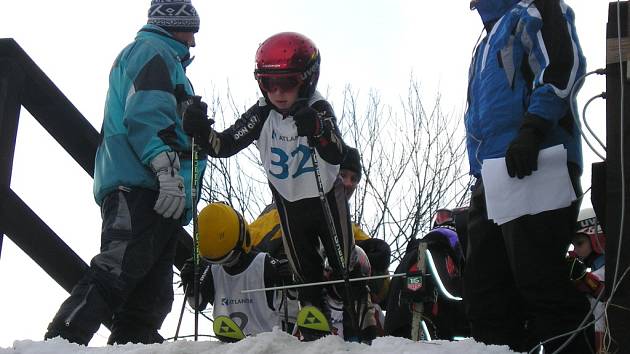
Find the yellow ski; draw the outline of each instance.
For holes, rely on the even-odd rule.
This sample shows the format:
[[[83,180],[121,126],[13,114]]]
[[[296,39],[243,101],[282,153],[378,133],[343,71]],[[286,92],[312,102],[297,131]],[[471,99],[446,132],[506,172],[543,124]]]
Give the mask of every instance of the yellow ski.
[[[324,315],[320,310],[313,306],[304,306],[299,312],[297,318],[297,327],[304,328],[317,331],[330,333],[330,326],[327,319]]]
[[[219,316],[214,319],[213,328],[215,334],[219,340],[226,342],[236,342],[246,337],[245,336],[242,330],[233,320],[226,316]]]

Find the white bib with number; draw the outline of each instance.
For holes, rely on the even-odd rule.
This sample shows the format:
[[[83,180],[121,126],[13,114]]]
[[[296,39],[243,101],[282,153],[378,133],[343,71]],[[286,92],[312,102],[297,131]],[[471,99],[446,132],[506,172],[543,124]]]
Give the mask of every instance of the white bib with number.
[[[308,138],[297,136],[297,129],[293,116],[284,117],[275,110],[271,110],[267,119],[262,128],[257,144],[265,171],[268,179],[283,198],[291,202],[302,199],[315,197],[319,196],[311,155],[311,149],[308,144]],[[339,172],[339,165],[331,165],[321,158],[314,148],[316,155],[325,194],[331,190]]]

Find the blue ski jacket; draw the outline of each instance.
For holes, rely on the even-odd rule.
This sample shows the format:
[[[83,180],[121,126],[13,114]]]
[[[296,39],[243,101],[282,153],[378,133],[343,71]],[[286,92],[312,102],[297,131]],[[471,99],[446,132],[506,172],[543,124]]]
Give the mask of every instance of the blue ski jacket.
[[[101,130],[101,141],[96,153],[93,192],[96,202],[100,205],[106,195],[120,187],[132,188],[137,187],[158,190],[158,181],[150,166],[151,160],[160,153],[166,151],[178,151],[181,166],[180,174],[184,178],[187,198],[186,211],[182,219],[182,224],[187,224],[192,216],[191,179],[192,169],[191,150],[191,139],[183,132],[181,115],[189,96],[193,94],[193,90],[184,70],[191,61],[187,46],[176,40],[166,31],[155,25],[146,25],[141,28],[133,42],[123,49],[114,62],[109,75],[109,88],[106,99],[103,124]],[[199,161],[200,180],[205,170],[206,160],[205,156],[200,156]]]
[[[524,0],[519,2],[514,0],[479,0],[477,9],[489,32],[477,47],[469,70],[468,105],[465,117],[470,173],[476,177],[481,177],[481,165],[485,159],[504,157],[509,144],[517,135],[524,118],[529,115],[541,118],[551,123],[551,128],[546,133],[542,148],[562,144],[568,150],[568,160],[582,168],[582,158],[579,122],[572,115],[569,105],[575,105],[575,100],[570,98],[570,93],[577,80],[585,73],[586,63],[577,37],[573,11],[561,0],[544,1]]]

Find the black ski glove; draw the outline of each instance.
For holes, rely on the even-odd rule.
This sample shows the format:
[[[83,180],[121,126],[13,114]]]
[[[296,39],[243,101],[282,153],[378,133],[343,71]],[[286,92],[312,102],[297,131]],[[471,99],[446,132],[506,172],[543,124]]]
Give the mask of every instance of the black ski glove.
[[[211,127],[214,122],[212,119],[208,119],[207,110],[208,107],[206,103],[202,101],[200,96],[191,96],[192,103],[188,105],[183,114],[183,128],[186,134],[200,141],[207,142]]]
[[[367,297],[369,291],[368,282],[367,280],[358,281],[350,282],[351,288],[351,295],[354,300],[361,300]],[[370,275],[363,274],[360,269],[354,269],[349,272],[349,278],[353,279],[358,278],[366,277]]]
[[[362,280],[360,281],[352,281],[349,283],[350,291],[350,300],[355,301],[364,300],[367,298],[369,291],[368,283],[367,280]],[[329,291],[333,292],[332,294],[340,300],[345,300],[346,296],[346,291],[345,287],[348,285],[344,282],[337,283],[330,285]],[[353,279],[366,277],[370,275],[362,274],[360,270],[354,269],[348,273],[349,279]],[[329,275],[331,280],[343,280],[343,277],[340,275],[333,274]]]
[[[565,257],[569,268],[569,274],[570,280],[575,281],[579,280],[583,278],[587,272],[587,268],[582,261],[578,259],[574,253],[569,252],[569,256]]]
[[[297,111],[293,117],[297,128],[298,136],[312,137],[317,138],[321,137],[323,130],[323,120],[319,113],[316,110],[309,106],[307,106]]]
[[[293,282],[293,275],[288,259],[279,259],[271,258],[270,262],[273,268],[274,268],[275,278],[280,281],[284,282],[289,283]]]
[[[194,265],[193,258],[188,258],[184,263],[180,272],[181,284],[184,288],[185,292],[187,296],[194,296]],[[210,265],[208,262],[201,258],[199,263],[198,278],[201,279],[201,277],[204,272]],[[201,289],[203,285],[199,284],[199,289]]]
[[[537,116],[531,114],[527,114],[516,138],[509,145],[505,156],[507,171],[510,177],[517,177],[521,179],[537,170],[537,163],[540,146],[544,140],[546,133],[551,126],[551,123]]]

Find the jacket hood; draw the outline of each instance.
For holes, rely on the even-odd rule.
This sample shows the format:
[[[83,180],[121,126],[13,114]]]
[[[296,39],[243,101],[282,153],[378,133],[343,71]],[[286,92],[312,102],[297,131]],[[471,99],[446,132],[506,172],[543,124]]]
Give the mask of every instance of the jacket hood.
[[[479,14],[484,24],[490,23],[495,21],[502,17],[506,13],[516,4],[520,2],[520,0],[478,0],[475,6],[475,8]]]

